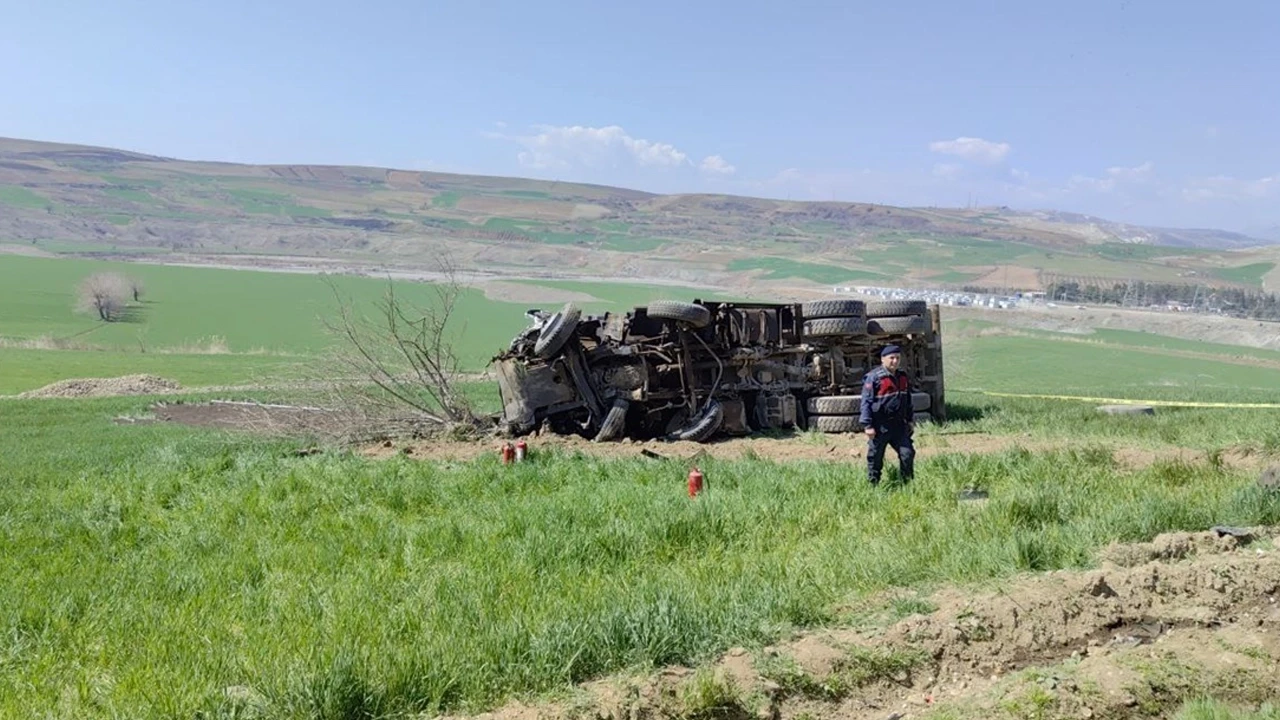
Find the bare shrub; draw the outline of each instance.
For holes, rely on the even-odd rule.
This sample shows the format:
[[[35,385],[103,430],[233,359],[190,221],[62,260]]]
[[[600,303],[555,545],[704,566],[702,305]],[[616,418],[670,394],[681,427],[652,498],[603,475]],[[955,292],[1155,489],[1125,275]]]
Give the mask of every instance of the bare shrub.
[[[141,298],[145,291],[145,287],[141,279],[135,276],[131,275],[126,278],[128,289],[132,297],[134,302],[140,302]]]
[[[343,297],[333,278],[325,278],[339,304],[335,316],[323,318],[324,327],[340,341],[326,362],[330,389],[347,414],[365,425],[355,435],[408,434],[431,434],[442,430],[467,433],[480,429],[484,423],[460,385],[465,378],[453,343],[465,328],[455,317],[457,302],[463,290],[450,263],[445,260],[440,261],[442,280],[428,285],[431,301],[420,307],[397,295],[393,282],[388,278],[386,290],[370,317],[359,313],[350,299]]]
[[[77,293],[77,310],[96,314],[102,321],[111,322],[121,319],[126,308],[130,294],[129,281],[119,273],[109,272],[91,274],[80,283]]]

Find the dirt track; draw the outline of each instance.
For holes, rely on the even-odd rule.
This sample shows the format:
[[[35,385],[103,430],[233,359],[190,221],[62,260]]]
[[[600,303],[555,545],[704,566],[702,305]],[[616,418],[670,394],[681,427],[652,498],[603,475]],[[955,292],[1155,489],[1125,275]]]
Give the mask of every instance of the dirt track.
[[[949,589],[928,598],[908,598],[919,613],[861,630],[845,629],[798,636],[757,653],[733,649],[713,665],[721,685],[719,706],[702,717],[791,719],[1058,717],[1168,717],[1182,702],[1205,694],[1247,705],[1280,696],[1273,674],[1280,659],[1280,559],[1272,542],[1280,528],[1256,528],[1248,540],[1212,532],[1160,536],[1153,543],[1110,547],[1103,551],[1100,570],[1035,574],[987,588]],[[623,720],[676,716],[688,711],[681,692],[696,680],[693,670],[676,666],[643,678],[615,678],[586,685],[573,704],[511,705],[480,717],[486,720],[524,720],[583,717]]]

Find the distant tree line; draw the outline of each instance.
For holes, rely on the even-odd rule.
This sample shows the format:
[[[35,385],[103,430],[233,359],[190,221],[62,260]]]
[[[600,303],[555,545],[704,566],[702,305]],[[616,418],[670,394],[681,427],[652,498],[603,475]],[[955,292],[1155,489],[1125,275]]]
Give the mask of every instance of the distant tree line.
[[[1117,282],[1109,285],[1083,284],[1072,281],[1050,283],[1046,288],[1046,295],[1051,300],[1139,307],[1175,304],[1198,310],[1218,311],[1225,315],[1254,319],[1280,321],[1280,301],[1274,293],[1236,288],[1217,288],[1177,283]]]

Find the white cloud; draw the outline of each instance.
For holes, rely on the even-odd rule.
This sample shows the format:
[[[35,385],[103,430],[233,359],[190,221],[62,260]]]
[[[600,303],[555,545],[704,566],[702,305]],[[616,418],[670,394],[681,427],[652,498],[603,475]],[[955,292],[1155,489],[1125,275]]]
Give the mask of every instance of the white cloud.
[[[736,167],[729,163],[722,157],[718,155],[712,155],[703,159],[699,167],[703,172],[714,175],[730,175],[736,172]]]
[[[1145,180],[1150,177],[1153,166],[1152,161],[1147,161],[1140,165],[1133,167],[1120,167],[1122,166],[1111,167],[1106,170],[1108,176],[1120,181],[1125,181],[1140,182]]]
[[[931,151],[943,154],[953,155],[966,159],[989,164],[993,164],[1003,161],[1011,150],[1009,143],[988,141],[984,139],[971,137],[959,137],[953,140],[937,141],[930,143],[929,147]]]
[[[1153,164],[1150,160],[1140,165],[1132,167],[1116,166],[1107,168],[1104,173],[1104,177],[1098,178],[1081,175],[1073,175],[1066,184],[1065,190],[1069,192],[1080,189],[1089,190],[1100,193],[1111,193],[1124,186],[1142,184],[1147,182],[1151,178]]]
[[[960,174],[963,168],[960,165],[951,163],[939,163],[934,165],[932,172],[934,176],[938,177],[947,178],[954,177]]]
[[[1258,200],[1267,198],[1280,191],[1280,172],[1273,175],[1252,180],[1246,180],[1223,175],[1194,179],[1185,186],[1182,191],[1183,198],[1190,201],[1223,200]]]
[[[486,135],[515,141],[526,148],[516,156],[521,165],[532,168],[592,168],[631,165],[642,167],[675,167],[692,165],[688,155],[670,144],[634,137],[618,126],[594,127],[576,126],[538,126],[536,135],[513,136],[491,133]]]

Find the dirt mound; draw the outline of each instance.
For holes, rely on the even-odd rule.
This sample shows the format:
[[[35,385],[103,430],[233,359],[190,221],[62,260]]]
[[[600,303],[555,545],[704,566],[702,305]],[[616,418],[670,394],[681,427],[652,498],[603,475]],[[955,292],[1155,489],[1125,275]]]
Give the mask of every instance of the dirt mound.
[[[948,589],[929,597],[880,598],[904,618],[858,630],[844,629],[804,635],[754,653],[733,649],[708,669],[668,668],[653,677],[608,679],[585,686],[572,706],[513,704],[483,716],[497,720],[586,717],[631,720],[639,718],[694,717],[750,720],[949,717],[954,718],[1026,717],[1131,718],[1171,715],[1183,702],[1206,696],[1247,705],[1280,698],[1273,671],[1280,658],[1280,558],[1271,542],[1280,528],[1255,528],[1241,531],[1173,534],[1142,545],[1108,547],[1103,557],[1122,559],[1124,567],[1105,560],[1102,568],[1084,572],[1058,571],[994,583],[997,589]]]
[[[182,390],[182,386],[175,381],[148,374],[136,374],[111,378],[92,378],[70,379],[56,382],[38,389],[20,393],[19,398],[78,398],[162,394],[176,392]]]

